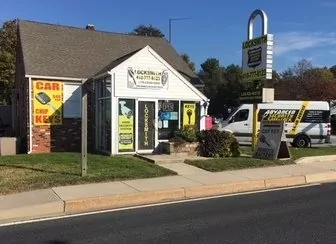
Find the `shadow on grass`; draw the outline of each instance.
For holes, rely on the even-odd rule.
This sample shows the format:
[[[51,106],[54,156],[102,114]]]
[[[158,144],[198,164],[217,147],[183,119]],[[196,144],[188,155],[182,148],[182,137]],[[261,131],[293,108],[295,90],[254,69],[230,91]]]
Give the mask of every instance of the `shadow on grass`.
[[[0,167],[10,167],[20,169],[25,169],[40,172],[47,173],[58,174],[70,176],[80,176],[80,174],[65,172],[56,171],[40,169],[32,167],[26,166],[17,165],[7,164],[0,164]]]

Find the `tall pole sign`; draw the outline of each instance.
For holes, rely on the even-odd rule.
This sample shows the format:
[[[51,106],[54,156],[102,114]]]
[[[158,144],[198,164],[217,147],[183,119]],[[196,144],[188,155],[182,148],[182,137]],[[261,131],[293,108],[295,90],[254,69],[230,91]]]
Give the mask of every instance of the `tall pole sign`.
[[[242,58],[243,78],[244,88],[240,95],[240,99],[241,103],[249,104],[253,104],[253,124],[252,143],[252,147],[254,150],[257,140],[257,104],[264,102],[272,102],[274,99],[274,90],[263,88],[267,80],[272,79],[273,53],[273,35],[268,33],[268,18],[266,14],[263,10],[257,9],[250,16],[248,22],[247,41],[244,41],[242,47]],[[257,16],[260,16],[262,20],[262,35],[258,37],[254,38],[253,34],[254,28],[254,23]]]

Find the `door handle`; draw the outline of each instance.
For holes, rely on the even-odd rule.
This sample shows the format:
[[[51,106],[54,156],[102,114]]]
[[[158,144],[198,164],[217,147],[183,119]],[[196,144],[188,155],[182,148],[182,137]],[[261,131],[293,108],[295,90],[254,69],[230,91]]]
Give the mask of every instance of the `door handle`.
[[[244,126],[248,126],[248,124],[244,124]]]

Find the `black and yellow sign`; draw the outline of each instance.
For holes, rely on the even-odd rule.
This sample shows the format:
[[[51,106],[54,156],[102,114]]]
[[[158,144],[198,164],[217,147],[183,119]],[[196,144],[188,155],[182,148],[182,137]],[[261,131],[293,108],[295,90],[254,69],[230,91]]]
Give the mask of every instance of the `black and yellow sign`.
[[[135,104],[134,100],[130,99],[120,99],[119,102],[119,121],[118,125],[119,129],[119,150],[120,152],[125,151],[135,151],[134,144],[134,120]]]
[[[191,126],[195,125],[196,121],[196,104],[194,103],[184,103],[183,106],[183,120],[182,118],[183,123],[183,127],[186,126]]]
[[[300,121],[301,122],[308,105],[309,102],[307,101],[303,101],[302,105],[294,122],[294,124],[289,134],[294,135],[296,134]]]
[[[262,93],[263,89],[261,88],[257,89],[246,89],[242,91],[240,95],[240,99],[241,103],[246,104],[261,103],[262,101]]]
[[[138,110],[139,108],[138,125],[138,149],[141,150],[149,150],[154,149],[155,145],[155,129],[154,125],[155,121],[155,102],[149,101],[139,101]]]
[[[63,82],[55,81],[37,80],[33,80],[33,92],[34,96],[33,107],[33,119],[34,125],[62,125],[63,113]]]

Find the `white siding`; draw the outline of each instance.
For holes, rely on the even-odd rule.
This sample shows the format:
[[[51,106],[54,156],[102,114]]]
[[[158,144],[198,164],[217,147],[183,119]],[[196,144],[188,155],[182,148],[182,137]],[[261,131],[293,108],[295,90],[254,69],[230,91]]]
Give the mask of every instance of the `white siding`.
[[[124,62],[112,70],[111,72],[115,74],[115,96],[118,97],[148,98],[157,99],[178,99],[188,101],[188,100],[195,101],[203,101],[202,97],[185,84],[186,80],[178,74],[176,75],[177,72],[172,69],[167,63],[159,58],[154,56],[151,52],[149,48],[144,48]],[[169,69],[169,80],[168,89],[132,89],[127,87],[127,67],[139,67],[161,69]]]

